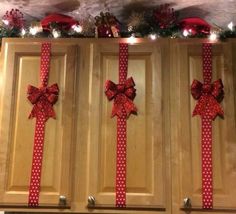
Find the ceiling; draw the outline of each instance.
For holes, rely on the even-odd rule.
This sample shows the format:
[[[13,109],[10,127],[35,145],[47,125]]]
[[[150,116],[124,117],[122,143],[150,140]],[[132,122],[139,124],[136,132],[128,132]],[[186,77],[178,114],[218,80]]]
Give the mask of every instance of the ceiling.
[[[127,16],[130,12],[134,11],[138,12],[142,8],[148,8],[165,3],[169,3],[174,9],[180,12],[180,18],[189,17],[200,17],[204,19],[210,23],[222,27],[226,27],[228,23],[232,21],[236,24],[236,0],[0,0],[0,18],[4,15],[7,10],[11,10],[13,8],[17,8],[21,10],[24,14],[26,19],[30,21],[43,18],[47,14],[55,12],[63,13],[78,18],[85,17],[89,15],[94,16],[98,15],[102,11],[109,11],[118,17],[119,20],[124,21],[126,20]]]

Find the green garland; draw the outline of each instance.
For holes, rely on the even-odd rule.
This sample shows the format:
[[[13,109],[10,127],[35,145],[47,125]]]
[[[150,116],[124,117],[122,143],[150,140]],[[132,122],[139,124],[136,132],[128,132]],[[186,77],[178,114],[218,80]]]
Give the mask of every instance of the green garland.
[[[130,23],[136,23],[136,26],[128,26],[128,24],[124,24],[117,21],[119,28],[119,34],[121,38],[127,38],[133,36],[140,38],[148,37],[151,35],[155,35],[155,37],[174,38],[206,38],[210,36],[203,33],[197,32],[194,36],[190,34],[183,36],[183,30],[176,20],[177,20],[178,13],[174,12],[174,9],[170,10],[168,5],[163,5],[165,6],[161,6],[155,10],[144,11],[140,16],[137,12],[135,14],[131,19]],[[50,30],[45,30],[38,32],[34,35],[30,32],[30,27],[21,29],[16,27],[6,25],[3,21],[0,25],[0,38],[9,37],[19,37],[56,38],[91,38],[96,37],[96,29],[100,26],[93,24],[93,29],[88,32],[77,32],[74,30],[65,30],[57,23],[50,23]],[[236,26],[231,30],[223,30],[218,28],[216,33],[218,38],[222,41],[224,41],[228,38],[236,38]],[[167,20],[173,16],[173,20],[169,20],[171,22],[164,27],[160,25],[161,21],[165,20],[165,16],[166,14]],[[157,15],[164,15],[160,21],[155,17],[155,13],[159,13]],[[106,13],[100,13],[104,16],[101,18],[107,18],[103,15]],[[139,16],[142,20],[138,21]],[[113,21],[116,20],[113,15]],[[138,18],[132,22],[132,19]],[[111,14],[107,13],[107,14],[111,17]],[[25,31],[22,34],[22,29]],[[98,16],[94,19],[101,17]],[[107,23],[103,24],[106,25]]]

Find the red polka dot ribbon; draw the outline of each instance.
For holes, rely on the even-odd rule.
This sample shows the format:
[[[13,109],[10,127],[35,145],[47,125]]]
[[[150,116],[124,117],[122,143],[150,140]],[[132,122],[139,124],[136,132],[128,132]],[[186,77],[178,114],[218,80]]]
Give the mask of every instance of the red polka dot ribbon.
[[[28,98],[30,102],[34,105],[29,117],[30,118],[36,117],[36,124],[34,138],[33,158],[32,162],[31,177],[29,191],[28,206],[35,207],[39,205],[39,198],[40,186],[41,174],[43,155],[44,135],[45,131],[45,124],[47,120],[51,117],[55,118],[55,113],[53,109],[53,104],[55,104],[58,98],[59,89],[56,83],[49,87],[48,86],[48,82],[50,61],[51,43],[43,43],[41,49],[41,60],[40,75],[40,79],[41,83],[39,88],[29,85],[28,88]]]
[[[135,114],[137,113],[137,109],[133,102],[136,94],[135,93],[136,90],[134,88],[135,84],[132,78],[127,79],[128,57],[128,44],[121,43],[119,46],[119,84],[115,84],[109,80],[105,82],[105,93],[109,100],[115,99],[114,100],[112,112],[112,116],[117,115],[117,137],[116,160],[116,207],[126,207],[126,148],[127,132],[126,134],[127,119],[131,113]]]
[[[211,83],[212,77],[212,45],[208,43],[204,44],[202,48],[203,66],[203,76],[204,82],[203,84],[196,80],[194,80],[191,86],[191,92],[194,99],[198,100],[192,115],[200,115],[202,120],[202,135],[201,139],[202,143],[201,147],[202,151],[202,205],[204,209],[209,209],[213,208],[213,178],[212,155],[212,120],[218,115],[223,117],[224,113],[222,108],[219,103],[222,101],[224,95],[223,86],[221,79]]]

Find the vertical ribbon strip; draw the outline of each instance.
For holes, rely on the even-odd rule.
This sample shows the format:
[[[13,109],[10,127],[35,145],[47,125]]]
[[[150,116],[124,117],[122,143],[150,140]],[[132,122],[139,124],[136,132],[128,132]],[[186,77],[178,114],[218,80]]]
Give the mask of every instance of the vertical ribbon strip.
[[[208,43],[202,45],[203,69],[203,84],[197,80],[194,80],[191,86],[191,92],[194,99],[198,100],[198,101],[193,112],[193,116],[197,115],[201,115],[202,125],[202,134],[201,138],[202,144],[201,143],[202,155],[202,207],[205,209],[209,209],[213,208],[213,178],[212,155],[212,120],[218,115],[223,117],[224,113],[223,110],[219,104],[223,99],[224,95],[223,86],[221,79],[218,80],[211,83],[212,77],[212,45]]]
[[[59,89],[56,83],[49,87],[48,88],[48,83],[50,60],[51,44],[49,43],[43,43],[41,47],[41,54],[40,77],[40,86],[39,88],[29,85],[27,93],[28,93],[28,100],[34,105],[29,117],[30,118],[36,117],[36,122],[34,138],[33,158],[32,163],[31,176],[29,190],[28,206],[35,207],[39,205],[39,198],[40,186],[41,174],[43,155],[44,137],[45,129],[45,124],[47,120],[51,117],[55,118],[55,113],[53,109],[53,104],[55,104],[58,98]]]
[[[127,129],[126,114],[124,109],[123,107],[121,117],[117,117],[117,138],[116,159],[116,206],[119,207],[125,207],[126,203],[126,145],[127,137],[126,133]],[[119,55],[119,84],[124,84],[127,77],[128,61],[128,45],[126,44],[120,44]]]
[[[127,80],[128,58],[128,44],[121,43],[119,46],[119,84],[116,84],[109,80],[106,81],[105,86],[105,93],[109,100],[115,99],[114,100],[112,111],[112,117],[117,115],[117,136],[116,159],[116,185],[115,189],[116,193],[116,207],[126,207],[126,148],[127,132],[126,128],[127,124],[127,119],[131,113],[135,114],[137,113],[137,109],[133,102],[136,94],[136,90],[134,88],[135,84],[131,76]]]

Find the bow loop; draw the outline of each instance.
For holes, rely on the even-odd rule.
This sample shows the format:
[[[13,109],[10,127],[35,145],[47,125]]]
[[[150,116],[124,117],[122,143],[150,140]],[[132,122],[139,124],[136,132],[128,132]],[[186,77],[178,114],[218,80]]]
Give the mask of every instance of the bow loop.
[[[134,97],[135,99],[136,93],[136,89],[134,88],[135,84],[132,77],[131,77],[127,79],[124,84],[116,84],[113,82],[109,80],[106,81],[105,86],[105,93],[109,101],[113,99],[114,99],[114,102],[112,112],[112,117],[116,115],[119,117],[121,117],[123,113],[122,109],[123,110],[124,109],[126,113],[126,117],[127,117],[132,113],[137,113],[137,109],[133,102]]]
[[[117,87],[115,83],[109,80],[107,80],[105,84],[105,93],[109,101],[112,100],[117,93]]]
[[[221,79],[215,81],[211,84],[203,84],[197,80],[194,80],[191,86],[191,93],[194,99],[198,100],[198,101],[193,112],[193,116],[198,115],[204,116],[208,113],[213,121],[217,115],[223,116],[224,113],[222,108],[219,104],[223,99],[224,93],[223,88],[223,84]]]
[[[219,80],[214,81],[212,85],[213,85],[212,94],[217,100],[219,102],[221,102],[223,100],[224,96],[224,91],[223,89],[224,87],[221,79],[217,79]]]
[[[131,100],[135,100],[134,99],[136,95],[136,90],[133,86],[132,88],[128,88],[125,92],[125,95],[131,99]]]
[[[59,91],[59,88],[57,84],[55,83],[51,85],[52,86],[47,87],[48,91],[52,93],[57,93],[58,95]]]
[[[129,77],[125,82],[126,89],[127,88],[134,87],[135,85],[134,81],[132,77]]]
[[[56,118],[55,117],[55,113],[53,109],[53,103],[54,105],[57,101],[58,100],[59,88],[57,84],[54,84],[48,87],[43,87],[37,88],[31,85],[28,86],[28,92],[27,90],[28,96],[28,100],[34,105],[32,110],[29,116],[29,118],[37,117],[42,114],[44,115],[46,120],[50,117]]]
[[[33,104],[35,104],[41,95],[41,91],[37,88],[31,85],[28,86],[27,94],[28,92],[28,97],[27,97],[29,101]]]
[[[194,99],[198,100],[200,97],[202,93],[201,94],[203,84],[199,81],[197,80],[193,80],[191,87],[191,93]]]
[[[48,101],[52,104],[55,104],[57,101],[58,100],[59,88],[57,84],[54,84],[49,87],[46,87],[46,91],[45,96],[46,96]]]

